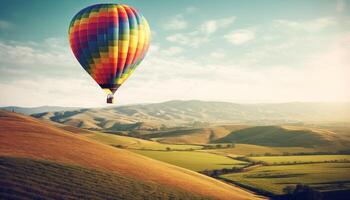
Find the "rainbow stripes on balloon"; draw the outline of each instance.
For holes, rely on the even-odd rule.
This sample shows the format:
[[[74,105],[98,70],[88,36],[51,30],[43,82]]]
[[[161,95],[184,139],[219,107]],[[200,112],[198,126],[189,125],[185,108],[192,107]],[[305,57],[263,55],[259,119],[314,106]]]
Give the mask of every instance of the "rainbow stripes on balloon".
[[[69,39],[72,50],[75,56],[81,65],[101,87],[110,93],[114,93],[118,88],[134,71],[139,64],[143,59],[149,47],[150,41],[150,28],[145,18],[140,13],[130,6],[114,4],[97,4],[85,8],[76,14],[70,23],[69,32]]]

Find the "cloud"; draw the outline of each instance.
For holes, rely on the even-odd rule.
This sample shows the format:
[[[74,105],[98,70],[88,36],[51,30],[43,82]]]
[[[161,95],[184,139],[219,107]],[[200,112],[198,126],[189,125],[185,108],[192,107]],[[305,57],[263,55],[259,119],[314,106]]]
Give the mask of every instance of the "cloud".
[[[67,78],[79,77],[80,73],[84,71],[76,60],[67,43],[63,39],[53,38],[47,38],[40,43],[32,42],[25,42],[25,43],[13,41],[3,42],[5,41],[0,41],[0,82],[23,80],[24,79],[37,79],[39,80],[44,77]]]
[[[52,77],[48,77],[35,80],[36,79],[28,79],[24,78],[19,80],[7,83],[0,83],[0,87],[2,91],[0,95],[0,105],[15,105],[31,107],[34,106],[53,105],[87,107],[103,105],[105,101],[105,95],[98,85],[87,77],[79,79],[66,78],[62,79]]]
[[[255,37],[255,32],[251,30],[246,29],[242,29],[234,31],[233,31],[223,36],[229,42],[235,45],[241,45],[250,41],[254,39]]]
[[[61,39],[53,38],[44,39],[44,43],[39,46],[37,44],[33,43],[6,42],[0,41],[0,63],[15,64],[31,64],[48,65],[52,64],[59,65],[64,65],[70,63],[72,60],[72,55],[70,51],[70,47],[67,44],[63,46],[63,42]]]
[[[292,67],[287,63],[277,66],[272,66],[256,68],[252,68],[241,64],[224,64],[219,62],[215,64],[199,63],[196,61],[189,62],[185,60],[176,62],[171,60],[163,61],[158,60],[159,64],[152,64],[152,66],[169,66],[163,70],[167,72],[163,78],[168,79],[172,77],[178,77],[178,82],[185,81],[189,87],[185,90],[191,90],[188,95],[183,93],[184,97],[203,99],[239,101],[243,102],[248,101],[262,102],[267,101],[271,102],[296,101],[350,101],[350,95],[347,91],[350,84],[350,71],[348,58],[350,50],[350,33],[335,40],[333,45],[323,51],[308,57],[302,63],[300,67]],[[283,43],[276,47],[276,49],[286,48],[294,43]],[[230,95],[229,91],[234,91],[234,95]],[[210,90],[210,96],[205,92]],[[175,86],[182,87],[183,83]]]
[[[198,58],[184,55],[185,47],[176,45],[166,48],[160,48],[162,44],[153,42],[144,60],[134,73],[116,93],[117,105],[136,103],[155,102],[177,99],[194,99],[241,102],[275,102],[298,101],[349,101],[350,69],[349,57],[350,49],[350,33],[346,33],[335,40],[333,45],[328,44],[309,55],[296,54],[301,64],[295,67],[290,59],[274,65],[251,63],[252,58],[258,59],[265,55],[255,54],[262,52],[274,58],[283,56],[283,52],[296,44],[294,40],[287,41],[272,45],[271,43],[265,43],[267,50],[254,45],[254,51],[248,49],[247,53],[253,53],[250,57],[240,55],[239,62],[232,63],[230,50],[213,47],[211,51]],[[31,42],[23,43],[14,41],[0,42],[0,87],[2,91],[0,95],[0,105],[37,106],[41,105],[84,106],[92,107],[105,105],[105,94],[86,72],[79,65],[72,54],[66,40],[58,38],[49,38],[39,42]],[[192,45],[197,46],[212,39],[206,32],[197,25],[197,29],[187,33],[178,33],[174,40],[188,46]],[[232,41],[238,44],[243,44],[254,39],[256,32],[251,29],[242,29],[231,32],[229,36],[236,34]],[[253,38],[246,37],[248,31],[253,33]],[[332,37],[326,40],[331,41]]]
[[[199,31],[192,31],[194,32],[184,33],[178,33],[171,35],[167,36],[166,39],[167,40],[171,42],[177,43],[183,45],[193,47],[197,47],[201,44],[209,40],[209,39],[207,35],[202,35],[204,34]]]
[[[164,22],[163,27],[166,30],[180,30],[184,29],[188,27],[188,22],[185,18],[190,15],[194,13],[198,10],[197,7],[192,6],[188,6],[178,14],[174,16],[169,18]]]
[[[275,20],[274,23],[277,28],[284,28],[296,30],[300,31],[315,32],[319,31],[328,27],[336,24],[336,22],[335,18],[331,17],[321,17],[323,18],[311,19],[313,20],[300,21],[284,20],[286,19]]]
[[[9,22],[4,20],[0,20],[0,30],[2,30],[11,29],[13,26],[13,24]]]
[[[196,28],[186,33],[177,33],[170,35],[166,37],[166,40],[183,45],[193,47],[197,47],[201,44],[207,42],[211,40],[211,35],[221,28],[222,29],[228,28],[235,20],[237,18],[233,16],[231,17],[222,18],[206,21],[204,22]]]
[[[238,62],[243,65],[252,67],[259,66],[264,63],[268,62],[272,65],[279,65],[285,63],[285,60],[290,60],[294,61],[297,60],[301,62],[303,58],[300,54],[296,54],[298,48],[302,48],[299,44],[305,44],[305,41],[311,42],[308,38],[303,38],[302,40],[292,39],[280,42],[276,42],[272,43],[269,41],[263,45],[258,45],[254,46],[254,49],[246,52],[242,55]]]
[[[99,104],[94,102],[105,102],[105,96],[96,83],[92,79],[82,68],[76,60],[71,52],[70,48],[64,39],[56,38],[46,38],[41,43],[33,42],[24,42],[10,41],[6,42],[0,41],[0,87],[2,91],[0,94],[0,105],[7,105],[36,106],[47,105],[98,106]]]
[[[223,18],[214,20],[209,20],[205,22],[201,25],[201,30],[207,34],[211,34],[215,32],[220,28],[226,28],[230,25],[235,21],[236,17],[232,16],[232,17]]]
[[[350,82],[350,70],[348,57],[350,57],[350,33],[342,36],[333,41],[333,44],[314,54],[301,61],[301,66],[291,66],[287,61],[280,65],[252,67],[241,62],[237,64],[218,62],[213,63],[199,60],[192,60],[183,57],[165,58],[159,55],[154,55],[147,60],[132,80],[139,80],[138,85],[149,89],[145,90],[137,89],[136,85],[136,81],[124,88],[145,98],[144,100],[148,102],[157,101],[163,101],[173,99],[198,99],[243,102],[277,102],[300,101],[350,101],[350,95],[348,89]],[[274,46],[274,51],[277,56],[280,50],[294,45],[294,41]],[[227,53],[218,51],[210,54],[213,57],[222,57],[221,53]]]
[[[337,0],[336,5],[336,11],[339,12],[343,12],[346,8],[346,4],[345,0]]]
[[[214,51],[216,52],[212,52],[211,51],[210,56],[217,59],[221,59],[225,57],[227,55],[222,51]]]
[[[350,83],[350,63],[348,59],[350,55],[350,32],[336,39],[332,45],[327,50],[308,57],[303,63],[302,68],[282,67],[284,66],[266,69],[261,72],[266,78],[263,84],[265,87],[269,87],[269,89],[272,93],[269,98],[280,99],[280,101],[349,101],[350,99],[350,93],[348,92]]]
[[[184,29],[186,28],[188,24],[184,17],[180,14],[177,15],[170,19],[166,21],[166,22],[163,27],[165,28],[163,29],[170,30],[179,30]]]
[[[159,52],[160,48],[158,44],[154,44],[152,42],[148,50],[147,55],[154,54],[158,52]]]
[[[167,49],[163,50],[163,53],[167,56],[171,56],[179,54],[183,52],[183,48],[175,46],[173,47],[171,47]]]
[[[197,11],[199,9],[197,7],[193,6],[189,6],[185,8],[185,12],[191,14]]]

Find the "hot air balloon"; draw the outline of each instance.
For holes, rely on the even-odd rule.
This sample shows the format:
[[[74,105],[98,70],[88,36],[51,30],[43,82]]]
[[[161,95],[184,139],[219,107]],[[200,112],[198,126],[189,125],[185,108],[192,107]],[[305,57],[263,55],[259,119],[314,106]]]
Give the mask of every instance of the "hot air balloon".
[[[99,85],[103,89],[107,92],[107,103],[113,103],[113,96],[116,91],[135,70],[145,56],[150,44],[150,29],[146,20],[138,11],[131,7],[126,5],[112,4],[98,4],[87,7],[83,9],[75,15],[70,24],[68,33],[71,48],[75,56],[81,65],[85,70]]]

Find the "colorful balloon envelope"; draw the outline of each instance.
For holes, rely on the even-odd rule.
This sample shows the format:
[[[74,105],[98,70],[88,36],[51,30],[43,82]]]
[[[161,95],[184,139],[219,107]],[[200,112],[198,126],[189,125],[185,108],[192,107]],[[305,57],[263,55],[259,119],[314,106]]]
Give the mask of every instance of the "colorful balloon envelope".
[[[96,4],[83,9],[75,15],[70,24],[69,31],[69,39],[71,48],[75,56],[81,65],[90,76],[108,93],[107,102],[112,104],[113,95],[124,82],[132,74],[143,59],[149,47],[150,41],[150,29],[146,20],[138,11],[131,7],[126,5],[112,4]]]

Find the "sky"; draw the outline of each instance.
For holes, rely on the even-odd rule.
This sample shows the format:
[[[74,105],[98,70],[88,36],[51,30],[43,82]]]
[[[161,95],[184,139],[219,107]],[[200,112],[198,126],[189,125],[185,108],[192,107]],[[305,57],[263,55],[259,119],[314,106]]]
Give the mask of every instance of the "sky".
[[[77,0],[65,1],[40,1],[0,0],[0,106],[40,106],[44,105],[94,107],[106,106],[106,94],[83,69],[75,58],[69,46],[67,31],[71,19],[80,10],[90,5],[103,2],[131,5],[143,14],[150,24],[152,35],[151,45],[148,54],[132,76],[116,92],[116,105],[195,99],[211,101],[224,101],[240,103],[317,102],[350,102],[350,1],[342,0],[288,0],[242,1],[220,0],[188,0],[166,1],[162,0],[98,1]]]

